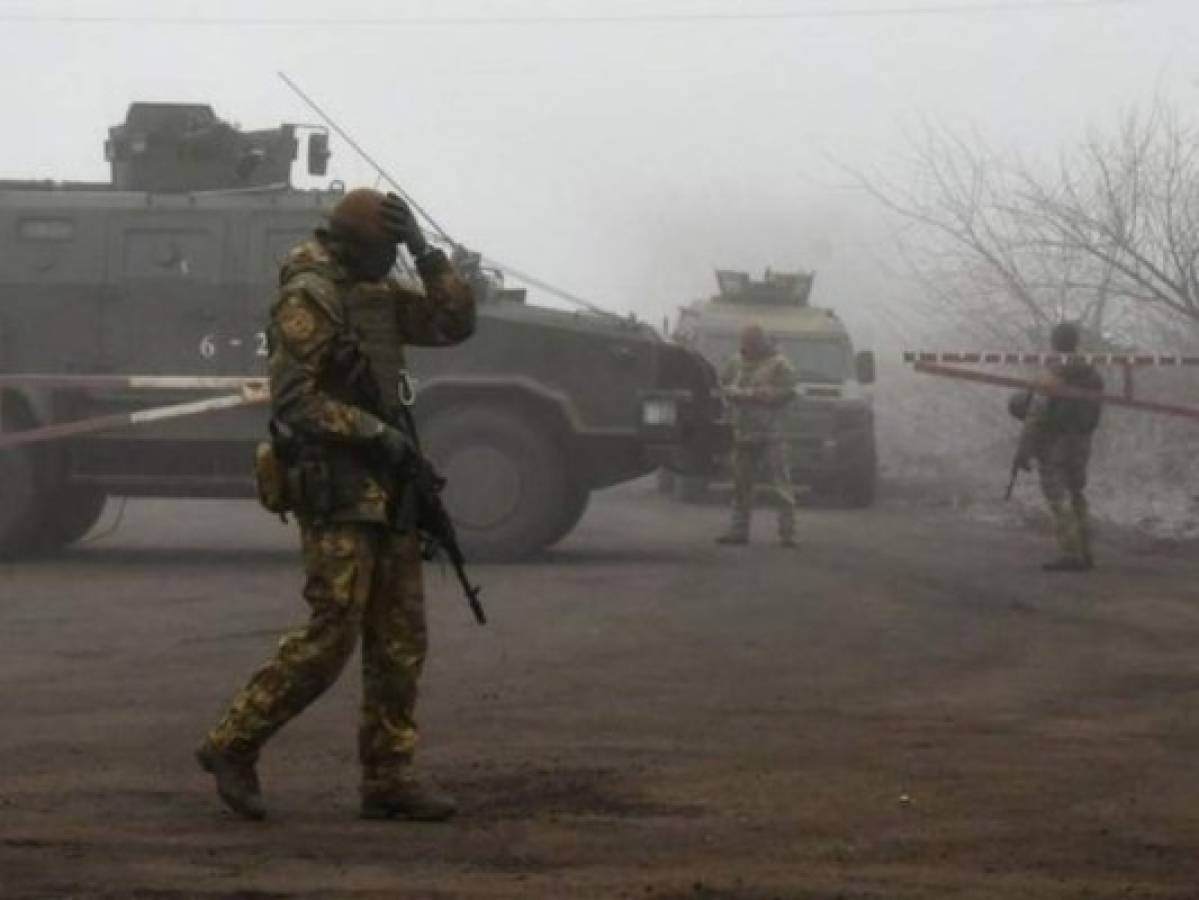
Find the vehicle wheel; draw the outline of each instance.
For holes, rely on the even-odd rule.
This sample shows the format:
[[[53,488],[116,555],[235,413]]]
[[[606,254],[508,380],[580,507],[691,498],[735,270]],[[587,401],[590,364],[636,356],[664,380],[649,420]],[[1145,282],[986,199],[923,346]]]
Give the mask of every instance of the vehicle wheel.
[[[551,546],[564,538],[572,531],[582,518],[588,508],[591,492],[573,479],[568,479],[568,485],[565,502],[559,511],[560,519],[546,541],[544,546]]]
[[[874,503],[877,491],[877,462],[872,456],[868,462],[853,470],[844,477],[841,489],[842,497],[845,505],[850,508],[867,508]]]
[[[657,489],[660,494],[667,496],[673,496],[675,490],[676,474],[669,469],[662,467],[657,470],[656,482],[657,484]]]
[[[77,541],[89,532],[100,519],[107,501],[107,495],[99,489],[83,486],[66,486],[51,493],[44,504],[44,510],[37,537],[39,546],[49,549],[65,547]]]
[[[551,436],[518,413],[482,406],[472,406],[446,410],[429,422],[425,441],[430,457],[449,481],[443,496],[467,555],[478,560],[508,560],[524,557],[544,547],[564,519],[559,511],[570,502],[570,493],[564,457]]]
[[[709,485],[706,476],[675,475],[674,484],[674,495],[677,500],[686,503],[701,503],[707,498]]]
[[[31,550],[36,546],[42,509],[42,474],[39,469],[38,458],[32,446],[27,445],[0,450],[0,556],[9,557]],[[31,419],[20,410],[12,409],[13,404],[0,401],[0,432],[24,429],[33,424]]]

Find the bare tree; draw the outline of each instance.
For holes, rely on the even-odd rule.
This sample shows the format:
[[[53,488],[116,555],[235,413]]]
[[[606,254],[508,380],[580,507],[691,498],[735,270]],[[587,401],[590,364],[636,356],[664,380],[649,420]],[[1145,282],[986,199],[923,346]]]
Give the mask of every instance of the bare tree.
[[[1045,248],[1083,254],[1108,276],[1102,287],[1119,300],[1156,307],[1199,324],[1199,134],[1171,108],[1159,103],[1148,115],[1129,114],[1113,137],[1092,134],[1075,153],[1063,158],[1056,180],[1047,181],[1026,170],[1019,174],[1024,187],[1015,201],[1032,228],[1038,228]],[[1101,286],[1085,278],[1072,285],[1083,290],[1096,290]]]
[[[1132,343],[1142,335],[1143,326],[1165,315],[1199,325],[1199,144],[1195,130],[1163,103],[1146,115],[1130,113],[1113,135],[1094,134],[1062,155],[1056,166],[1040,168],[993,149],[981,138],[927,125],[910,141],[911,157],[906,176],[883,180],[857,172],[858,182],[875,198],[910,224],[903,232],[902,250],[938,314],[951,316],[957,329],[979,338],[1024,343],[1040,339],[1049,324],[1067,318],[1079,320],[1089,332]]]

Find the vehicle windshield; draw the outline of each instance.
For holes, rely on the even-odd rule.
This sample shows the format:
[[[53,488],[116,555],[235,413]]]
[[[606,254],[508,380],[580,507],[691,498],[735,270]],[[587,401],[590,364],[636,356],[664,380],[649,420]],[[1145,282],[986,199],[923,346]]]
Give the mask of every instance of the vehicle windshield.
[[[776,335],[773,339],[778,348],[796,369],[797,377],[802,381],[830,383],[841,383],[851,376],[850,348],[844,340],[802,337],[791,335]],[[702,355],[719,368],[739,351],[739,335],[730,333],[708,333],[700,336],[696,347]]]

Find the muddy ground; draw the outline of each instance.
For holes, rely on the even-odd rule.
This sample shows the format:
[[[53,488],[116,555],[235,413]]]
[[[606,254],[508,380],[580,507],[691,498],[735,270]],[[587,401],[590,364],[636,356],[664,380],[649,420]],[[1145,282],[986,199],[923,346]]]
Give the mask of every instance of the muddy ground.
[[[462,817],[447,826],[358,822],[354,754],[356,671],[274,741],[261,764],[272,817],[261,825],[235,820],[220,807],[190,753],[229,695],[301,612],[292,533],[247,503],[130,503],[121,531],[56,559],[0,566],[0,897],[75,897],[770,898],[1199,898],[1199,569],[1190,551],[1108,536],[1098,574],[1043,575],[1044,534],[892,499],[871,512],[811,509],[801,516],[802,549],[790,553],[772,544],[768,519],[757,523],[762,542],[743,550],[713,547],[723,510],[675,506],[640,484],[598,496],[581,527],[557,549],[533,563],[479,568],[493,624],[476,628],[448,576],[430,575],[434,646],[422,707],[424,767],[462,800]]]

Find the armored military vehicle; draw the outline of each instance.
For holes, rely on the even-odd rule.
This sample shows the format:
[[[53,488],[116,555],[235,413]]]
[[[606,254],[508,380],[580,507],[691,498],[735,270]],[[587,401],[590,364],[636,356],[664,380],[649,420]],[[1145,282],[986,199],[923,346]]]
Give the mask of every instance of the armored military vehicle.
[[[252,497],[252,445],[264,435],[265,320],[284,252],[310,234],[341,195],[340,184],[308,191],[294,187],[290,174],[304,135],[309,173],[325,176],[329,139],[323,129],[292,125],[257,132],[235,129],[205,105],[134,103],[105,145],[113,176],[108,183],[0,181],[0,552],[7,554],[64,546],[90,530],[110,496]],[[450,479],[447,501],[467,550],[479,558],[514,558],[554,543],[571,530],[583,514],[591,491],[648,473],[665,457],[703,458],[716,416],[710,397],[715,374],[701,356],[665,340],[632,318],[532,306],[493,276],[479,283],[485,296],[476,337],[452,350],[412,352],[410,363],[419,386],[413,407],[430,453]]]
[[[794,483],[811,486],[817,493],[841,499],[850,506],[868,506],[873,502],[878,477],[872,402],[858,386],[874,381],[874,358],[868,350],[855,355],[848,330],[834,311],[809,305],[815,274],[767,272],[762,280],[754,280],[745,272],[717,271],[718,294],[681,308],[673,337],[682,346],[698,351],[719,370],[739,351],[739,332],[749,323],[758,321],[795,368],[798,376],[798,398],[785,413]],[[712,478],[693,468],[696,474],[673,474],[667,471],[659,484],[688,500],[701,496]]]

